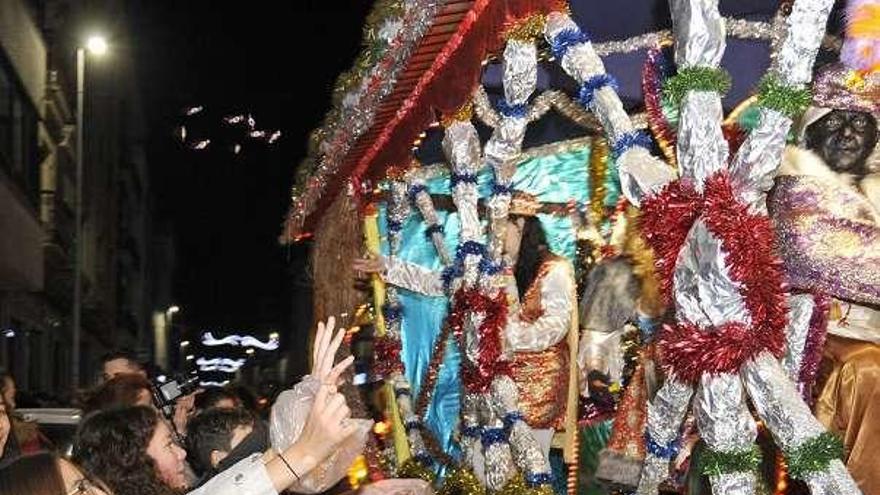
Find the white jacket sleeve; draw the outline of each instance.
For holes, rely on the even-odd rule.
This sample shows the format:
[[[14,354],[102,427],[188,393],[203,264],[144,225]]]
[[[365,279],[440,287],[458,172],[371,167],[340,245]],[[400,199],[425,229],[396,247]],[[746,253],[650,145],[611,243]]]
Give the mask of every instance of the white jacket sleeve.
[[[532,322],[521,320],[519,313],[515,313],[510,316],[506,333],[508,348],[514,352],[528,352],[543,351],[561,341],[567,334],[571,327],[572,312],[576,302],[576,295],[573,275],[568,264],[564,262],[555,262],[542,281],[540,291],[542,314]]]
[[[228,469],[216,475],[199,488],[188,493],[188,495],[278,495],[269,476],[262,458],[263,453],[257,453],[240,461]]]
[[[393,256],[384,258],[385,268],[383,278],[387,283],[415,292],[430,296],[445,296],[443,284],[440,273],[410,262],[405,261]]]

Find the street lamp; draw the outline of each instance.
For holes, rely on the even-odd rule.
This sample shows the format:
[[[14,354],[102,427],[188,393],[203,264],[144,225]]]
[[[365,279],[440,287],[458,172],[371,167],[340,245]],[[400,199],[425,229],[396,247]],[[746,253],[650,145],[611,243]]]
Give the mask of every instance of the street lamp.
[[[83,161],[84,109],[85,65],[86,49],[81,46],[76,49],[77,61],[77,84],[76,93],[77,105],[76,124],[77,128],[76,157],[75,212],[74,295],[72,341],[72,387],[75,392],[80,383],[80,359],[82,288],[82,215]],[[92,35],[87,42],[87,49],[95,55],[99,56],[107,52],[107,42],[102,36]]]

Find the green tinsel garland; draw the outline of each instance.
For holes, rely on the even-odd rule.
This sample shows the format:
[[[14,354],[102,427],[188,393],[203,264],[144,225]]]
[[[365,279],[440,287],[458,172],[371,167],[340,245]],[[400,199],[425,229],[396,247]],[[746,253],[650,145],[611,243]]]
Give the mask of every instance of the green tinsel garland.
[[[740,472],[750,472],[757,471],[761,460],[761,453],[759,448],[754,445],[746,450],[734,451],[730,452],[707,449],[699,461],[701,473],[708,476],[715,476]]]
[[[397,477],[405,479],[420,479],[432,484],[436,478],[434,471],[426,467],[414,458],[411,457],[404,462],[397,471]]]
[[[781,82],[778,77],[772,74],[767,74],[760,82],[758,86],[758,104],[765,108],[776,110],[793,119],[803,113],[809,106],[812,100],[811,93],[807,87],[799,88],[787,85]]]
[[[844,455],[844,447],[842,441],[830,432],[825,432],[808,440],[797,448],[783,451],[787,462],[789,474],[792,478],[802,479],[810,473],[826,470],[831,460],[842,459]]]
[[[502,489],[497,492],[497,495],[554,495],[553,487],[548,484],[532,488],[527,485],[521,473],[517,473],[513,478],[508,481]]]
[[[677,107],[686,94],[690,91],[713,91],[723,95],[731,88],[731,79],[728,73],[722,69],[705,67],[689,67],[680,70],[676,75],[666,80],[663,84],[662,94],[664,99]]]
[[[473,472],[464,468],[459,467],[452,469],[446,477],[442,486],[438,491],[438,495],[485,495],[486,491],[482,484]]]

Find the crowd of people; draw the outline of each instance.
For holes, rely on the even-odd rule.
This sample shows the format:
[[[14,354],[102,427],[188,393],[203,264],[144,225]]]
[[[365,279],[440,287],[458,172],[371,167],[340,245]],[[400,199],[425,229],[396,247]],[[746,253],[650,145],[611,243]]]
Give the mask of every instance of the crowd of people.
[[[94,389],[83,402],[83,416],[73,443],[72,455],[66,456],[41,436],[35,426],[30,435],[22,435],[22,425],[28,425],[15,414],[15,384],[11,377],[4,376],[0,406],[0,495],[96,495],[251,494],[255,495],[278,494],[300,483],[318,470],[325,472],[342,442],[355,434],[359,427],[352,419],[345,397],[337,391],[343,380],[343,375],[353,362],[352,357],[336,363],[335,356],[344,336],[344,329],[334,333],[335,322],[331,318],[326,325],[319,323],[313,355],[314,361],[309,383],[317,383],[305,418],[273,418],[273,425],[283,425],[293,431],[274,432],[276,437],[290,440],[271,444],[268,423],[243,406],[238,396],[229,390],[217,389],[196,392],[177,400],[172,414],[166,414],[154,403],[151,384],[144,369],[133,356],[123,353],[109,354],[103,364],[103,382]],[[294,389],[305,390],[299,383]]]

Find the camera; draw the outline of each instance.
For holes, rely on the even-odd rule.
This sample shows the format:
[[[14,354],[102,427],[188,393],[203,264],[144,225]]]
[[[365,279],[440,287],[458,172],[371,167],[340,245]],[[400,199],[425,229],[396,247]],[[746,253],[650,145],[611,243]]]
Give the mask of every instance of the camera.
[[[180,374],[174,379],[161,383],[152,383],[152,393],[155,406],[169,419],[173,417],[174,406],[175,402],[181,397],[191,394],[197,390],[199,378],[194,375],[188,378]]]

